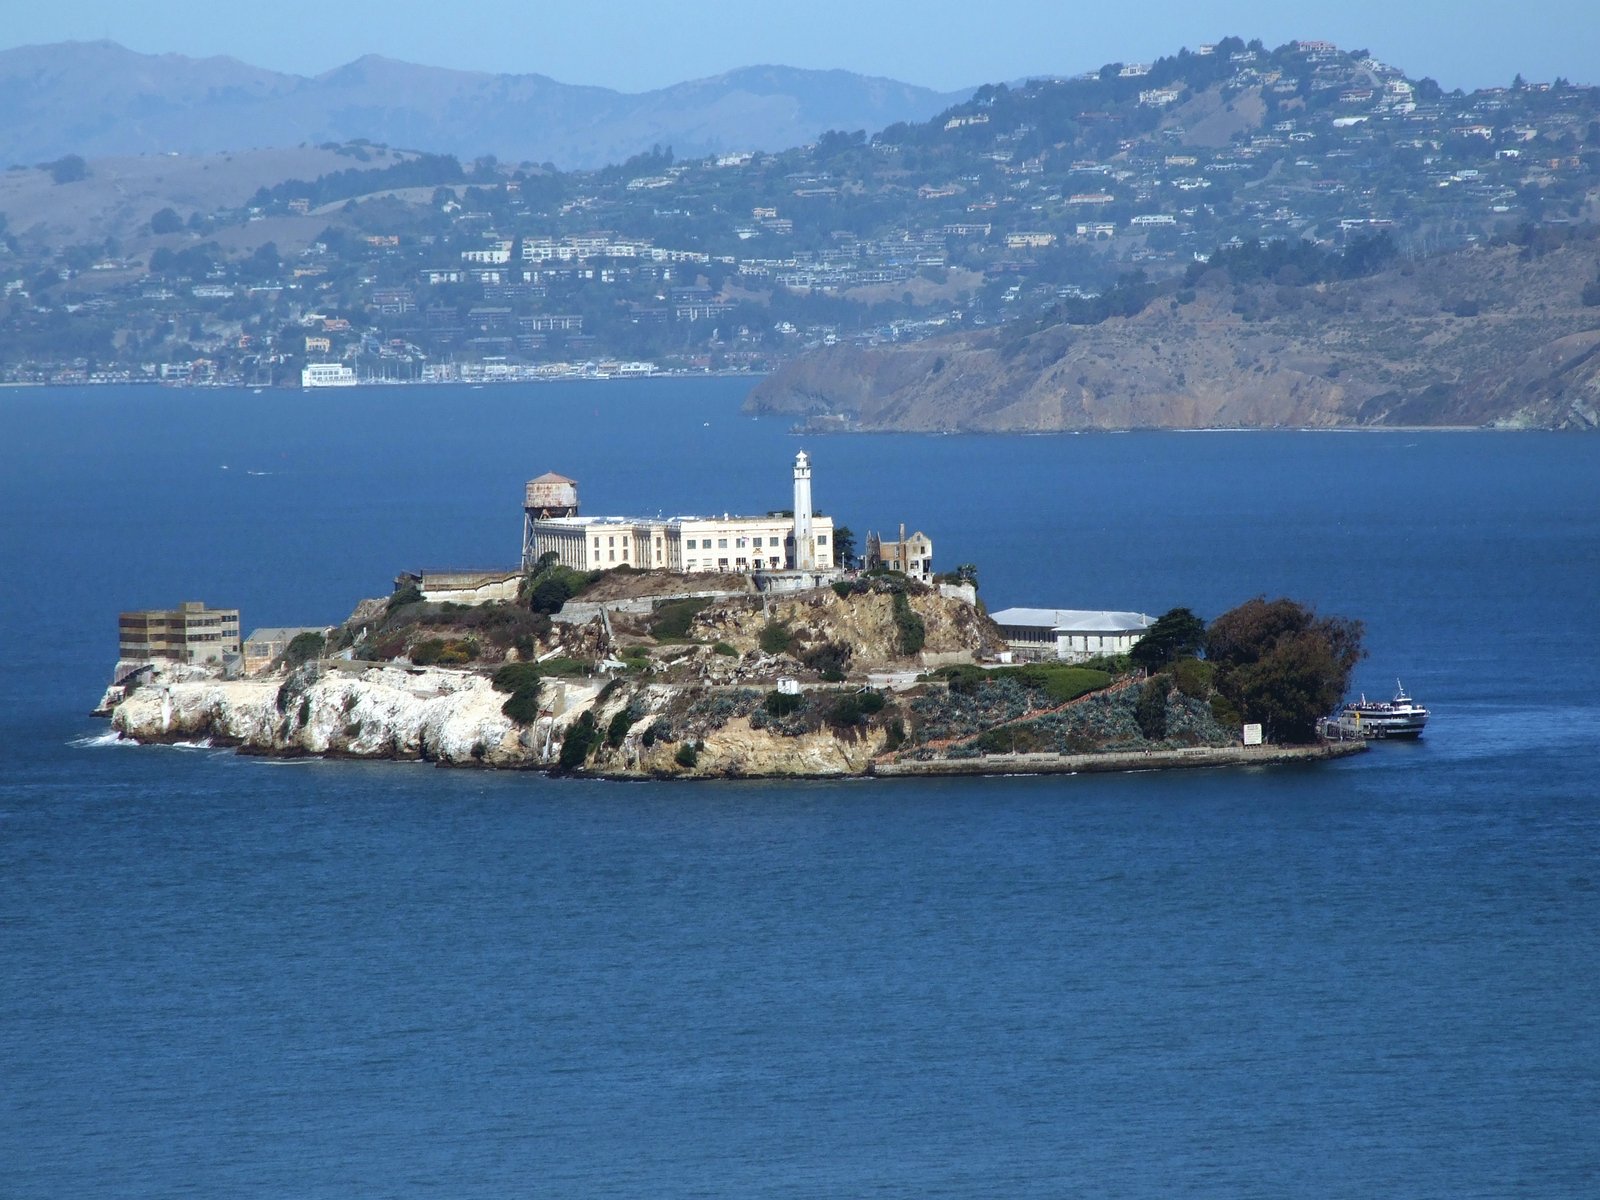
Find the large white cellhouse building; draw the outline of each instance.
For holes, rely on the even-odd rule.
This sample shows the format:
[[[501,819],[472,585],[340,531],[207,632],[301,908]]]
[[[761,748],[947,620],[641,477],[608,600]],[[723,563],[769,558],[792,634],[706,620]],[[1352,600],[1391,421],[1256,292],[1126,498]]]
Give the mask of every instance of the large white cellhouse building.
[[[759,516],[730,515],[654,517],[580,516],[576,481],[551,473],[528,481],[524,506],[523,570],[531,570],[545,554],[554,553],[562,564],[578,570],[610,569],[619,566],[687,572],[741,573],[826,570],[834,565],[834,531],[832,518],[816,514],[812,508],[810,458],[801,450],[793,466],[793,509]]]

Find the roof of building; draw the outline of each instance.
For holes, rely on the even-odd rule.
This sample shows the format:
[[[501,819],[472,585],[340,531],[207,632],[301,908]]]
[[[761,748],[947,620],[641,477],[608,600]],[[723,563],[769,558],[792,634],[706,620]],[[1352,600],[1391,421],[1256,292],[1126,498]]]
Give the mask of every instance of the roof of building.
[[[549,483],[576,484],[577,481],[554,472],[547,472],[529,481],[531,483]]]
[[[1093,610],[1066,610],[1018,607],[989,614],[998,625],[1041,629],[1069,633],[1112,633],[1145,630],[1152,624],[1152,618],[1144,614],[1134,612]]]
[[[755,515],[723,514],[719,516],[679,515],[668,517],[638,517],[602,515],[586,516],[535,518],[537,527],[578,528],[592,525],[613,526],[635,525],[640,526],[680,526],[692,523],[731,524],[741,522],[767,526],[792,524],[792,516],[777,514]],[[814,522],[819,525],[830,524],[832,519],[824,514],[814,514]]]
[[[878,540],[881,544],[890,545],[899,544],[899,539],[896,534],[890,533],[869,532],[869,539]],[[904,541],[908,543],[917,542],[931,542],[928,536],[920,530],[906,535]]]
[[[408,576],[426,580],[432,580],[449,577],[480,579],[503,579],[523,573],[521,567],[473,568],[424,568],[415,572],[406,572]]]

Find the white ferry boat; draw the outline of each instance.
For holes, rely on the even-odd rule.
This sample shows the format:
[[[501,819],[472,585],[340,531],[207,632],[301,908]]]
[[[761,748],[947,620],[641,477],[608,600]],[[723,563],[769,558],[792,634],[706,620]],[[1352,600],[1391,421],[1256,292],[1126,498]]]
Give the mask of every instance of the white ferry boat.
[[[308,363],[302,369],[302,388],[357,386],[357,373],[351,368],[340,363]]]
[[[1397,693],[1392,701],[1368,701],[1364,695],[1357,701],[1346,704],[1335,721],[1330,722],[1334,736],[1376,738],[1419,738],[1429,717],[1428,710],[1406,694],[1401,684],[1397,679]]]

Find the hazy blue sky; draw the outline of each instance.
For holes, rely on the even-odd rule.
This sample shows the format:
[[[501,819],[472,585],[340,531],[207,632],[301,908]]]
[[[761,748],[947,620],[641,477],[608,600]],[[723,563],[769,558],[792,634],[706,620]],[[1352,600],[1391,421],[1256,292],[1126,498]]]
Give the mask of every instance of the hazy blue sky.
[[[538,72],[560,80],[638,91],[760,63],[853,70],[949,90],[983,82],[1089,69],[1110,61],[1138,61],[1234,33],[1276,45],[1294,38],[1327,38],[1348,49],[1362,47],[1416,76],[1430,75],[1449,88],[1507,83],[1518,70],[1532,81],[1563,75],[1573,82],[1600,83],[1600,4],[1595,0],[1537,0],[1519,5],[1472,0],[1334,0],[1316,5],[1268,0],[919,0],[915,3],[835,0],[790,3],[743,0],[478,0],[424,4],[403,0],[279,0],[273,3],[218,3],[214,0],[58,0],[49,4],[8,0],[0,46],[107,38],[141,51],[231,55],[255,65],[314,75],[369,52],[434,65],[502,72]]]

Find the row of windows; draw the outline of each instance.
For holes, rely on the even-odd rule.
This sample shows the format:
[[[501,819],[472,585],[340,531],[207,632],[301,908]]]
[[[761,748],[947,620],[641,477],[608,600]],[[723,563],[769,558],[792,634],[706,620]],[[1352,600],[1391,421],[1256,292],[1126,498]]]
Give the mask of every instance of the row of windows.
[[[742,549],[750,547],[760,548],[762,544],[761,536],[750,537],[740,536],[734,539],[735,548]],[[712,550],[712,538],[697,539],[691,538],[685,540],[685,549],[691,550],[698,549]],[[782,544],[782,540],[775,535],[767,538],[767,545],[776,548]],[[716,538],[716,548],[725,549],[729,547],[729,538]]]
[[[683,569],[687,572],[694,572],[702,569],[707,571],[718,570],[725,571],[729,569],[729,559],[725,557],[701,559],[690,559],[685,561]],[[782,563],[778,557],[772,557],[765,560],[756,557],[753,566],[758,569],[765,567],[773,569],[781,569]],[[749,570],[752,564],[747,558],[741,556],[733,559],[733,569],[738,570]]]

